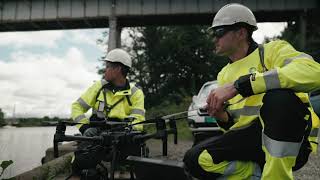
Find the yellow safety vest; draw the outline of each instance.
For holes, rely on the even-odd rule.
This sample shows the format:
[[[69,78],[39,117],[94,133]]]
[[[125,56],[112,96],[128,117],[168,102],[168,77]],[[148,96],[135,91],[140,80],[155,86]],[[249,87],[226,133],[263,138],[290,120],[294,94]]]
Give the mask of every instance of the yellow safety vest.
[[[97,81],[76,101],[72,105],[72,119],[76,122],[80,122],[85,124],[89,123],[89,119],[84,114],[90,109],[92,109],[92,114],[98,115],[96,117],[102,118],[106,117],[111,118],[115,118],[123,120],[129,116],[135,117],[135,120],[131,123],[137,123],[145,120],[144,97],[143,91],[137,87],[134,83],[130,83],[130,88],[126,90],[118,91],[114,93],[106,88],[99,92],[103,86],[109,82],[102,80],[101,81]],[[115,106],[108,112],[106,112],[106,106],[110,107],[119,101],[119,103]],[[138,124],[134,129],[142,130],[143,126]],[[105,103],[103,93],[105,93],[107,103]],[[81,128],[81,124],[76,127]]]

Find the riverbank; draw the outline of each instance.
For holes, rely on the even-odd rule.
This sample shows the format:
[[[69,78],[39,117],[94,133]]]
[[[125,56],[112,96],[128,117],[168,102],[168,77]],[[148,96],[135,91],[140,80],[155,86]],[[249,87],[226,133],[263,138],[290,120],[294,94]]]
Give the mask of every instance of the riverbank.
[[[6,125],[9,125],[17,127],[36,127],[51,126],[55,126],[58,121],[71,121],[71,119],[67,118],[61,118],[55,117],[51,118],[47,116],[46,116],[42,118],[29,117],[31,118],[20,118],[22,117],[16,118],[11,118],[5,119]]]

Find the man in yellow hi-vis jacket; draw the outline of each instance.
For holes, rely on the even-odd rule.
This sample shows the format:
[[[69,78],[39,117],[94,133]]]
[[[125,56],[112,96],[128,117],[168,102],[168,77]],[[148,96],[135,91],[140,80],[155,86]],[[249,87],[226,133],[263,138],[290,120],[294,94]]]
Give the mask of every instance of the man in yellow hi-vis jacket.
[[[80,132],[85,136],[92,136],[99,135],[101,131],[99,128],[89,127],[89,121],[105,121],[103,120],[112,121],[120,121],[129,118],[134,119],[132,123],[137,123],[145,120],[144,97],[143,91],[133,83],[130,83],[126,77],[132,65],[132,61],[131,58],[127,52],[121,49],[112,49],[107,55],[105,59],[106,64],[104,80],[97,81],[82,94],[81,97],[72,104],[72,118],[75,122],[84,123],[78,126]],[[73,174],[78,176],[81,174],[81,170],[85,169],[86,171],[94,169],[97,164],[102,159],[98,159],[99,153],[94,152],[92,156],[87,154],[88,155],[77,155],[75,152],[75,158],[72,164]],[[90,109],[92,109],[92,114],[90,118],[85,117],[85,113]],[[137,130],[142,130],[142,125],[137,125],[133,127]],[[94,179],[94,177],[85,177],[90,179]],[[93,151],[99,151],[98,149]],[[88,167],[92,165],[94,167]]]
[[[218,75],[219,88],[211,92],[207,100],[206,108],[209,114],[218,119],[218,124],[225,132],[222,136],[209,138],[190,149],[185,155],[184,160],[186,168],[192,175],[200,179],[226,179],[233,180],[246,179],[283,180],[293,179],[292,171],[301,168],[306,162],[311,151],[317,144],[317,137],[309,137],[316,134],[319,127],[319,119],[310,105],[307,93],[320,87],[320,65],[310,55],[297,51],[288,42],[277,40],[259,46],[252,38],[253,31],[257,29],[256,19],[250,9],[240,4],[233,3],[222,7],[215,16],[210,30],[213,34],[216,54],[228,57],[231,61],[221,71]]]

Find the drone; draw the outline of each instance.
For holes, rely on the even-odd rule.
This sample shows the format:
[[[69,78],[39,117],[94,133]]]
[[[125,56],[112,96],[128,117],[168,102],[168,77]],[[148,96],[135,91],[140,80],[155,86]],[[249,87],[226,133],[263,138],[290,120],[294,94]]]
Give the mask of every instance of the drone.
[[[83,123],[79,123],[67,121],[59,121],[56,125],[56,131],[54,137],[53,143],[54,149],[54,156],[55,158],[59,157],[58,143],[66,141],[78,141],[82,142],[84,141],[91,142],[95,144],[111,148],[113,153],[110,164],[110,179],[114,180],[115,169],[120,160],[121,154],[122,153],[120,148],[121,144],[128,142],[132,142],[138,144],[141,148],[141,154],[138,156],[129,154],[124,156],[127,157],[126,161],[134,164],[144,162],[150,163],[151,158],[148,157],[148,150],[145,142],[150,139],[158,139],[162,141],[162,156],[167,156],[168,152],[168,135],[171,134],[173,135],[173,140],[174,144],[178,144],[178,132],[176,122],[178,120],[186,118],[186,116],[182,117],[176,117],[180,115],[187,113],[188,111],[183,112],[177,113],[155,118],[149,119],[141,122],[135,123],[131,123],[133,119],[126,119],[122,121],[92,121],[88,124],[90,128],[91,127],[100,127],[105,129],[99,136],[95,136],[91,137],[82,136],[66,135],[65,132],[67,126],[72,126],[77,125]],[[156,131],[153,133],[148,133],[134,130],[134,126],[139,124],[151,124],[155,125]],[[134,178],[133,172],[130,171],[131,179],[135,179]],[[169,161],[163,161],[162,165],[166,165],[164,164]],[[179,167],[181,171],[182,167],[180,162]],[[142,180],[147,178],[137,178]],[[157,165],[156,161],[152,164]],[[174,167],[174,169],[178,167]]]

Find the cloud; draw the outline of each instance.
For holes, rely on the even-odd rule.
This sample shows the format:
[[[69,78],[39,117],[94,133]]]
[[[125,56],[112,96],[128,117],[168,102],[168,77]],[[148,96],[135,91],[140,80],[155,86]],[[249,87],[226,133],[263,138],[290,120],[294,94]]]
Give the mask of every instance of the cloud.
[[[78,44],[84,44],[93,45],[93,46],[97,45],[97,39],[102,38],[102,33],[106,31],[106,29],[93,29],[88,30],[74,30],[66,31],[65,36],[67,36],[69,37],[69,41],[71,41]]]
[[[24,51],[15,52],[15,53],[11,55],[10,60],[6,62],[0,61],[0,91],[0,108],[3,108],[3,111],[7,113],[7,116],[12,116],[14,105],[15,107],[15,112],[17,116],[42,117],[46,115],[49,116],[69,117],[70,113],[71,103],[79,97],[83,91],[94,82],[92,81],[101,78],[97,75],[95,67],[99,64],[95,62],[86,61],[82,52],[77,47],[70,47],[65,54],[59,57],[48,53],[34,54]]]
[[[270,38],[281,35],[281,32],[286,28],[287,24],[286,22],[278,22],[276,23],[258,23],[258,30],[254,31],[253,35],[253,39],[258,43],[263,43],[263,42],[265,38],[266,37]]]
[[[4,32],[0,33],[0,46],[9,46],[14,47],[18,49],[25,48],[40,46],[41,47],[52,48],[56,48],[60,42],[58,41],[68,41],[73,44],[76,44],[96,46],[97,39],[102,37],[101,33],[107,30],[105,29],[89,29],[85,30],[53,30],[41,31],[19,32]]]
[[[0,33],[0,46],[11,46],[17,48],[26,48],[32,46],[38,46],[47,47],[51,48],[56,46],[57,41],[63,37],[63,31],[39,31],[37,32],[4,32]]]

